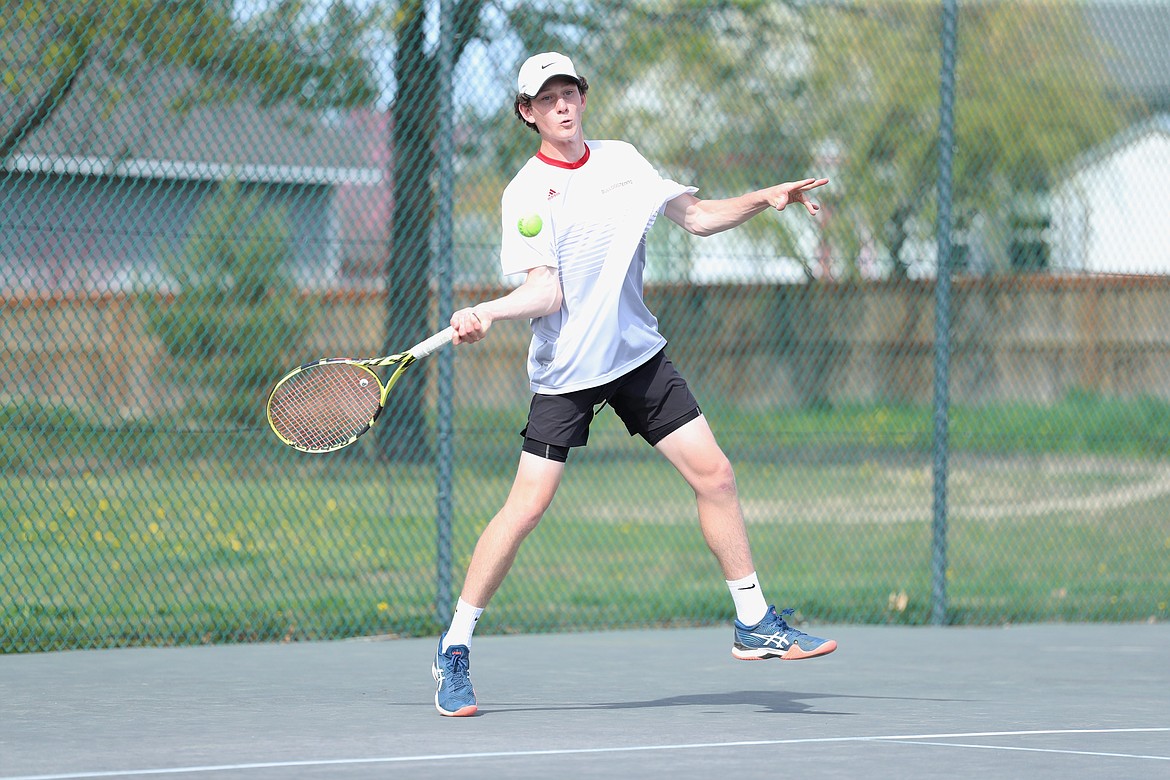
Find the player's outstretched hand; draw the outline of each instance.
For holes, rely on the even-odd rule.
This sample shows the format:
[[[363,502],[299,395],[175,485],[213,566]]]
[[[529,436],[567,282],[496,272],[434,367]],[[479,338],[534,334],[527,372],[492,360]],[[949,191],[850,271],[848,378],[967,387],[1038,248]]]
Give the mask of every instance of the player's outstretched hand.
[[[828,178],[811,178],[803,180],[779,184],[767,190],[767,197],[771,206],[779,211],[794,203],[799,203],[804,205],[810,216],[816,216],[820,208],[818,204],[809,199],[808,192],[828,183]]]

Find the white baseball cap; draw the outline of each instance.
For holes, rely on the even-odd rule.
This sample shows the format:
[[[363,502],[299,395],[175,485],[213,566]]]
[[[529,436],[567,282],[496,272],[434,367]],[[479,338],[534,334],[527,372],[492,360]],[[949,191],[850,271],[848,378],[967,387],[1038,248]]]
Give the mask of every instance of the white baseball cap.
[[[546,52],[534,55],[526,60],[519,70],[517,85],[518,92],[525,97],[532,97],[536,95],[544,84],[550,79],[557,76],[567,76],[576,81],[580,81],[572,62],[567,56],[556,52]]]

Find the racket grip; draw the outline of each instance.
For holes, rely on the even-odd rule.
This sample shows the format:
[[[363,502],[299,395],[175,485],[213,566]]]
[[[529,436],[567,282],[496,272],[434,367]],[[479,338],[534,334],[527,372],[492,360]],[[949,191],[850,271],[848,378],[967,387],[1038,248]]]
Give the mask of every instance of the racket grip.
[[[454,327],[449,327],[416,345],[409,350],[410,354],[416,359],[420,359],[427,356],[435,351],[448,344],[453,340],[454,331]]]

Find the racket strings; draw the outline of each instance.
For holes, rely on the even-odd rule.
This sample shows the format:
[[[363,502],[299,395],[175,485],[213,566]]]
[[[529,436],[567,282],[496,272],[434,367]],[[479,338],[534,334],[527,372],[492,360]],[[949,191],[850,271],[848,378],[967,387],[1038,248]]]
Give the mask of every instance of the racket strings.
[[[295,447],[311,451],[328,451],[345,445],[365,431],[371,424],[381,404],[382,387],[374,373],[364,367],[343,363],[325,363],[306,367],[289,377],[274,390],[268,409],[274,430]]]

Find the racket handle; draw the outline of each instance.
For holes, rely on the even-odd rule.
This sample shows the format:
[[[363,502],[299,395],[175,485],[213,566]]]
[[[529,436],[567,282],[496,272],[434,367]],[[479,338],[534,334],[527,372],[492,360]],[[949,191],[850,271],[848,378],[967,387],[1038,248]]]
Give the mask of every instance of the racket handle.
[[[421,342],[410,349],[409,352],[415,359],[420,359],[429,355],[435,351],[448,344],[453,340],[454,331],[454,327],[449,327]]]

